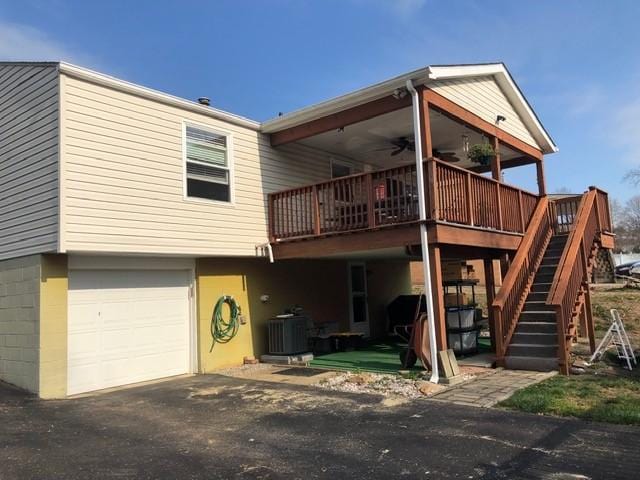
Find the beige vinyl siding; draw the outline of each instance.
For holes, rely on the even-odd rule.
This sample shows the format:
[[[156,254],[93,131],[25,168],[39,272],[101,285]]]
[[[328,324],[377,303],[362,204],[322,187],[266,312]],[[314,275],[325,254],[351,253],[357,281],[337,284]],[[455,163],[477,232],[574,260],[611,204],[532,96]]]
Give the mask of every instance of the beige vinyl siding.
[[[63,223],[66,251],[243,256],[255,256],[255,246],[267,241],[266,193],[322,180],[330,176],[329,154],[299,145],[290,145],[276,150],[270,147],[268,137],[251,129],[226,123],[203,115],[64,75],[63,105],[64,127],[62,134],[65,205]],[[230,134],[234,204],[225,204],[184,198],[183,125],[184,121]]]
[[[58,72],[55,65],[26,64],[0,64],[0,226],[0,259],[4,259],[57,250],[58,237]]]
[[[430,82],[428,87],[445,97],[479,116],[494,125],[498,114],[505,116],[507,120],[499,124],[501,129],[532,146],[540,148],[531,133],[524,124],[503,92],[492,76],[444,80]]]

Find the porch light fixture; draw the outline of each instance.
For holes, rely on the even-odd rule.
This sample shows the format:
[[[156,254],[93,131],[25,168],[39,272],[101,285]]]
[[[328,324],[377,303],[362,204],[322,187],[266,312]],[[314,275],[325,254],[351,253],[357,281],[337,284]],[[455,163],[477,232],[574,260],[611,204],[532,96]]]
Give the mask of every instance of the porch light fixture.
[[[496,118],[496,124],[498,124],[503,121],[505,121],[507,120],[506,117],[500,114],[498,114]]]

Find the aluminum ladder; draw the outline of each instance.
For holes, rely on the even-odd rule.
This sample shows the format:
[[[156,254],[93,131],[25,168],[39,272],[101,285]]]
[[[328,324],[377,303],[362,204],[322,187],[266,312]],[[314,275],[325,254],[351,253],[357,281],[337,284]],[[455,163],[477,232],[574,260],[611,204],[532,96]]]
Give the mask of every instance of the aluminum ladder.
[[[592,364],[595,360],[599,360],[606,351],[613,345],[616,347],[618,358],[625,361],[629,370],[632,370],[632,363],[637,366],[637,361],[632,348],[621,318],[617,309],[611,309],[612,323],[588,362]]]

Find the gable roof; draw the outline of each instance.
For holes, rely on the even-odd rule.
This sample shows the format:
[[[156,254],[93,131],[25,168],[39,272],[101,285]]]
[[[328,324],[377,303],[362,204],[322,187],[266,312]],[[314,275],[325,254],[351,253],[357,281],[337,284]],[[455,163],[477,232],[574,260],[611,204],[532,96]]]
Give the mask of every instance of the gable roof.
[[[431,83],[438,80],[459,79],[489,76],[493,77],[544,153],[553,153],[559,150],[528,102],[503,63],[488,63],[486,64],[454,65],[437,65],[425,67],[349,93],[311,106],[300,109],[262,123],[261,130],[266,133],[271,133],[292,127],[348,109],[392,94],[396,89],[405,88],[407,80],[411,80],[416,84],[423,84],[427,86]]]
[[[559,150],[503,63],[447,65],[435,65],[422,68],[314,105],[297,110],[261,123],[248,118],[142,86],[65,62],[0,62],[16,64],[39,64],[58,67],[61,72],[82,79],[114,88],[143,97],[184,108],[241,126],[266,133],[270,133],[298,125],[392,94],[396,89],[405,88],[407,80],[411,80],[416,84],[423,84],[429,86],[430,82],[441,80],[492,76],[542,149],[543,153],[553,153]]]

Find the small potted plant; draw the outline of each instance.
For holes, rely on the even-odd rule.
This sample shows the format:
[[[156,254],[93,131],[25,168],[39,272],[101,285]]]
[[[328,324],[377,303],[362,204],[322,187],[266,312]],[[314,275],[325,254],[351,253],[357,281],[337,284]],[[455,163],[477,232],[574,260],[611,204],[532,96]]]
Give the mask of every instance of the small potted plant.
[[[488,143],[483,143],[481,144],[476,144],[470,147],[468,154],[469,159],[474,162],[483,165],[489,165],[491,161],[496,155],[494,150],[492,146]]]

